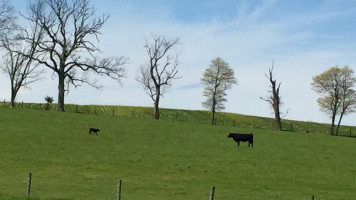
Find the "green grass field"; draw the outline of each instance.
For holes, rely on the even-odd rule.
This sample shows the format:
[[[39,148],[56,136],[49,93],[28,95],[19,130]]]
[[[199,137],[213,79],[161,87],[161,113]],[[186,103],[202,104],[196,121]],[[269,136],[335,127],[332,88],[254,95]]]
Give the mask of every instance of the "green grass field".
[[[31,199],[54,200],[64,199],[69,200],[79,199],[100,200],[116,199],[116,188],[119,178],[122,182],[122,200],[182,200],[208,200],[211,186],[216,186],[215,200],[249,200],[272,199],[308,200],[312,194],[318,199],[352,200],[356,198],[356,138],[334,137],[324,134],[289,132],[277,132],[266,129],[257,129],[218,125],[214,126],[206,124],[168,120],[156,120],[126,116],[99,115],[24,109],[16,109],[0,108],[0,199],[11,199],[16,200],[25,199],[28,172],[32,173]],[[229,132],[254,132],[254,148],[248,148],[245,142],[239,148],[234,141],[226,137]],[[88,136],[88,127],[97,127],[101,129],[99,136]]]

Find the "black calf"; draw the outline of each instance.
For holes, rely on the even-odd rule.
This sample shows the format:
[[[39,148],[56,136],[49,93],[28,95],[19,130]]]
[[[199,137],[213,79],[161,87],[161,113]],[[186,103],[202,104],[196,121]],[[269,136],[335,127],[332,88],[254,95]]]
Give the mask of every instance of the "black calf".
[[[100,129],[92,128],[90,128],[89,131],[89,135],[93,134],[91,133],[98,135],[98,132],[100,132]]]

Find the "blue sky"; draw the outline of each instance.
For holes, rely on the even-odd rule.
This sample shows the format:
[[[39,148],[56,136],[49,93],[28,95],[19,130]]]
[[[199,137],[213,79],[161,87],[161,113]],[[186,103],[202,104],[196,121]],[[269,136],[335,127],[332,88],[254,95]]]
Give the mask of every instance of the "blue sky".
[[[329,117],[320,111],[316,102],[318,95],[309,87],[313,77],[325,71],[330,67],[336,65],[342,66],[347,65],[356,71],[356,1],[352,0],[241,0],[171,0],[167,1],[161,0],[91,0],[92,5],[96,8],[98,16],[104,13],[110,14],[110,18],[104,26],[98,45],[103,51],[103,56],[125,56],[129,58],[126,77],[122,82],[122,86],[114,81],[100,77],[97,79],[104,87],[99,90],[86,86],[72,89],[66,97],[66,103],[147,106],[152,106],[152,102],[135,79],[139,66],[145,63],[147,59],[143,46],[146,38],[153,34],[160,34],[170,38],[180,38],[181,45],[175,50],[180,52],[180,60],[179,73],[183,78],[174,81],[172,86],[161,100],[161,107],[188,109],[204,109],[201,105],[203,87],[200,82],[201,75],[212,59],[221,56],[234,70],[238,83],[228,93],[225,111],[250,115],[273,117],[271,108],[259,98],[268,94],[269,84],[265,76],[274,58],[275,61],[275,76],[281,84],[281,93],[283,104],[282,111],[289,109],[288,119],[323,122],[329,123]],[[45,79],[34,84],[31,90],[21,90],[17,101],[44,102],[44,96],[49,95],[57,99],[57,80],[48,75]],[[9,99],[9,85],[5,76],[0,74],[0,99]],[[27,1],[9,0],[18,9],[24,13]],[[344,124],[356,125],[356,113],[343,118]]]

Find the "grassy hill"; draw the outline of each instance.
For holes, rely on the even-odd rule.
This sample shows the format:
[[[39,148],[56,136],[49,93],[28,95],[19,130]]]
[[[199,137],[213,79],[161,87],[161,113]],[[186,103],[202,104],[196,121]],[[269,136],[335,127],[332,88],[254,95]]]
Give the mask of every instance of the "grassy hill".
[[[185,199],[190,200],[209,199],[210,186],[216,186],[215,200],[240,199],[244,200],[275,199],[308,199],[312,194],[318,199],[354,199],[356,195],[355,187],[356,183],[356,156],[355,139],[346,137],[332,137],[325,134],[307,134],[299,132],[277,132],[257,126],[257,122],[270,119],[241,116],[225,117],[229,123],[214,126],[208,125],[209,121],[205,122],[205,118],[210,119],[204,111],[176,111],[166,110],[162,111],[162,120],[157,121],[144,116],[145,108],[132,110],[125,107],[127,114],[120,113],[117,106],[113,117],[109,110],[101,113],[98,105],[95,114],[83,114],[84,106],[75,111],[66,113],[29,109],[16,109],[0,108],[0,199],[25,199],[27,174],[33,173],[32,182],[31,199],[52,200],[64,199],[68,200],[81,199],[115,199],[117,182],[122,179],[122,199],[169,200]],[[245,142],[239,148],[233,140],[226,137],[229,132],[253,132],[255,135],[254,148],[248,148]],[[88,127],[97,127],[101,129],[99,136],[88,136]],[[313,130],[322,130],[321,125],[309,123]],[[224,115],[229,116],[233,114],[225,113],[217,118],[222,120]],[[87,108],[93,111],[94,105]],[[234,127],[231,119],[235,119]],[[167,117],[170,112],[172,117]],[[250,117],[254,122],[249,121]]]
[[[147,107],[120,106],[100,105],[80,105],[66,104],[66,112],[100,115],[123,116],[137,118],[151,119],[153,108]],[[264,129],[274,129],[274,119],[263,117],[250,116],[233,113],[218,112],[216,115],[216,125],[232,126],[241,128]],[[163,108],[159,110],[161,114],[160,120],[167,120],[203,124],[211,124],[211,111],[191,110],[167,109]],[[283,130],[295,132],[306,132],[328,134],[330,126],[329,124],[325,124],[310,122],[287,120],[282,120]],[[352,126],[340,126],[339,135],[356,137],[356,127]],[[14,106],[18,108],[24,108],[40,110],[44,110],[45,104],[31,103],[18,103]],[[9,107],[9,102],[3,102],[0,107]],[[52,104],[52,111],[56,110],[57,104]]]

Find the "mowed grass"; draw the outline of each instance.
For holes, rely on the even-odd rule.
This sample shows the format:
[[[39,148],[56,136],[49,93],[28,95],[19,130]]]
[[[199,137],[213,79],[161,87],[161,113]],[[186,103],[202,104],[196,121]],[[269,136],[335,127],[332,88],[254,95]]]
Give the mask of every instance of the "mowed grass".
[[[322,134],[312,134],[281,132],[259,129],[246,129],[229,126],[215,126],[184,122],[103,115],[95,115],[24,109],[14,109],[0,108],[0,199],[25,199],[28,172],[32,173],[31,199],[52,200],[66,199],[71,200],[77,199],[102,200],[115,199],[118,180],[122,179],[122,200],[144,200],[208,200],[211,186],[215,186],[215,200],[247,200],[276,199],[307,200],[312,194],[318,199],[352,200],[356,198],[356,139],[344,137],[333,137]],[[239,148],[232,139],[227,138],[228,132],[254,132],[254,148],[248,148],[245,142]],[[89,127],[100,128],[99,136],[88,136]]]

